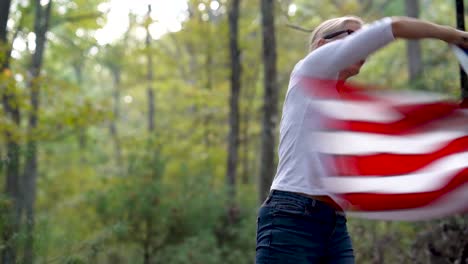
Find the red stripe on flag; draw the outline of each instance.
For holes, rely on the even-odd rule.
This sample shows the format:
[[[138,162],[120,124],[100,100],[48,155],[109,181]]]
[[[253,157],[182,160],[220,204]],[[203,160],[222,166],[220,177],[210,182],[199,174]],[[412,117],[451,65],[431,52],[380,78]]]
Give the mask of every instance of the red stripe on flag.
[[[349,202],[353,206],[348,210],[355,211],[377,211],[396,210],[416,208],[428,205],[448,193],[451,192],[464,184],[468,182],[468,169],[464,169],[454,176],[450,182],[443,187],[435,191],[430,192],[416,193],[395,194],[373,193],[353,193],[341,194],[340,196]]]
[[[402,94],[384,95],[367,92],[368,87],[344,84],[336,81],[315,80],[305,77],[301,86],[311,96],[311,100],[319,102],[316,106],[337,106],[332,109],[317,110],[322,114],[324,128],[320,132],[336,140],[327,148],[326,143],[320,150],[326,153],[326,161],[331,161],[330,166],[335,178],[329,180],[335,185],[328,190],[348,201],[353,206],[346,210],[362,213],[389,214],[424,208],[424,213],[435,217],[442,212],[435,209],[450,202],[440,198],[453,199],[467,196],[461,191],[466,190],[468,181],[468,170],[458,156],[450,156],[465,154],[468,150],[468,114],[460,109],[459,103],[442,101],[433,96],[425,96],[421,94],[414,98]],[[468,209],[468,201],[453,200],[454,209],[459,212]],[[401,142],[408,142],[411,147],[426,153],[410,154],[399,154],[395,152],[414,153],[411,149],[396,149],[396,144],[402,143],[401,148],[409,147]],[[424,148],[431,141],[436,139],[438,149]],[[377,153],[362,155],[363,151],[372,151]],[[337,153],[352,153],[356,155],[333,155]],[[366,190],[380,190],[380,193],[372,193]],[[406,183],[416,184],[414,186],[401,186]],[[364,192],[351,194],[351,190]],[[357,140],[348,145],[347,140]],[[431,167],[441,171],[430,171]],[[383,141],[392,140],[388,142],[378,142],[379,138]],[[340,143],[340,135],[345,140]],[[370,179],[370,176],[382,178]],[[444,134],[451,138],[444,138]]]
[[[360,156],[356,155],[331,155],[330,159],[333,163],[334,171],[337,176],[391,176],[407,174],[411,173],[426,166],[439,159],[447,156],[468,150],[468,135],[449,142],[446,145],[434,152],[425,154],[402,154],[382,153],[371,155],[364,155]]]
[[[354,121],[340,120],[324,116],[324,129],[340,130],[344,130],[356,132],[374,133],[392,135],[396,135],[411,132],[411,129],[415,129],[422,125],[432,122],[437,121],[438,119],[446,117],[455,111],[459,107],[455,104],[443,102],[436,103],[416,106],[403,106],[393,107],[404,117],[396,122],[386,123],[380,123],[360,121]]]

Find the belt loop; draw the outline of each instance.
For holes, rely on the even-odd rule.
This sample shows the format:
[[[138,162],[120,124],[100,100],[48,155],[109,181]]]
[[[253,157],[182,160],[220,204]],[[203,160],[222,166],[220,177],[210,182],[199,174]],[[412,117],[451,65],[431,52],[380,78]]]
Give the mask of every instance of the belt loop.
[[[273,196],[273,193],[270,193],[267,198],[267,201],[265,202],[269,203],[271,200]]]
[[[275,190],[271,191],[267,197],[268,198],[264,201],[263,205],[267,205],[271,200],[273,195],[274,195],[274,191]]]
[[[314,199],[312,199],[312,207],[315,207],[316,205],[316,200]]]

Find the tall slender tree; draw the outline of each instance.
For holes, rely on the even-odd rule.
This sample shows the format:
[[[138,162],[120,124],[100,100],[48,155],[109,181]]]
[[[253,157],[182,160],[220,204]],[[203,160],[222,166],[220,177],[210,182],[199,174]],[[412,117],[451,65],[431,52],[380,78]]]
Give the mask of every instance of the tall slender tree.
[[[460,31],[461,30],[465,31],[465,10],[464,1],[462,0],[457,0],[455,1],[456,9],[456,21],[457,27]],[[463,99],[468,98],[468,79],[467,75],[460,65],[460,83],[462,92],[461,94]]]
[[[153,87],[154,76],[153,71],[154,71],[151,44],[152,37],[149,28],[152,22],[151,11],[152,13],[152,6],[148,4],[147,9],[147,15],[145,23],[146,34],[145,47],[146,45],[147,68],[147,81],[148,111],[148,128],[149,138],[152,139],[155,128],[155,99]],[[148,264],[152,263],[153,254],[154,248],[154,242],[153,240],[155,235],[154,228],[154,222],[152,214],[148,214],[144,216],[145,230],[145,235],[142,241],[143,249],[143,258],[144,264]],[[150,149],[154,148],[154,145],[150,143],[149,147]]]
[[[120,111],[121,85],[122,87],[121,80],[122,70],[120,65],[116,64],[117,65],[109,65],[112,77],[113,82],[113,89],[112,93],[113,103],[113,118],[110,125],[110,130],[111,136],[114,142],[114,154],[116,165],[119,166],[122,161],[120,138],[119,140],[118,120],[120,119]]]
[[[153,65],[153,61],[151,49],[151,34],[149,28],[151,21],[152,21],[151,16],[151,5],[148,5],[147,16],[147,20],[145,25],[146,31],[146,38],[145,45],[146,43],[147,65],[147,81],[148,85],[147,89],[148,101],[148,130],[150,133],[154,131],[155,127],[155,102],[153,86],[152,87],[154,78],[153,73],[154,68]]]
[[[419,40],[407,40],[407,48],[408,70],[409,80],[412,81],[416,80],[421,75],[423,68],[422,63],[421,46]],[[419,0],[405,0],[406,15],[410,17],[418,18],[420,10],[419,5]]]
[[[16,263],[16,250],[14,238],[19,227],[20,211],[20,178],[19,174],[20,168],[19,144],[14,138],[13,131],[8,131],[5,133],[6,151],[6,159],[0,161],[5,163],[5,169],[6,177],[5,190],[6,196],[11,202],[11,206],[7,216],[7,220],[1,234],[4,246],[0,251],[1,263],[7,264]],[[0,66],[0,74],[6,76],[9,71],[10,45],[8,38],[8,29],[7,25],[11,4],[11,0],[6,0],[0,2]],[[15,97],[5,83],[0,85],[3,108],[6,115],[18,126],[20,122],[20,113],[16,103],[14,103]]]
[[[239,29],[238,30],[239,12],[240,0],[232,0],[229,12],[229,38],[230,52],[231,74],[231,78],[230,83],[231,87],[230,100],[230,106],[229,125],[230,127],[228,139],[228,146],[227,169],[226,176],[231,199],[235,199],[236,189],[236,182],[238,158],[239,138],[239,98],[241,86],[241,70],[240,53],[238,41]]]
[[[263,52],[264,76],[264,99],[261,142],[261,159],[260,172],[259,195],[260,202],[264,200],[268,194],[269,190],[275,170],[276,165],[275,158],[275,131],[278,113],[277,106],[278,99],[277,72],[276,61],[277,61],[275,33],[274,12],[274,5],[275,1],[271,0],[261,0],[262,28],[263,43],[262,41]]]
[[[240,143],[239,149],[243,149],[240,151],[242,158],[242,165],[240,175],[241,180],[243,184],[247,184],[252,182],[252,172],[256,166],[255,164],[255,160],[251,158],[249,154],[255,141],[251,136],[251,121],[256,120],[254,112],[254,103],[257,98],[257,89],[251,86],[251,89],[243,89],[242,92],[243,93],[241,101],[244,103],[243,112],[240,117]],[[251,61],[248,65],[249,70],[249,74],[243,74],[243,78],[242,81],[246,83],[258,83],[259,73],[258,75],[259,68],[257,65],[253,65]]]
[[[40,79],[41,72],[46,43],[47,39],[46,34],[49,29],[49,23],[51,15],[52,0],[50,0],[44,7],[41,3],[41,0],[34,1],[35,13],[34,24],[35,44],[35,48],[29,70],[30,79],[28,81],[28,86],[30,93],[30,101],[31,107],[28,118],[27,139],[25,156],[24,179],[24,195],[23,195],[26,218],[26,238],[24,256],[24,263],[31,264],[34,262],[33,235],[35,220],[35,214],[34,207],[36,195],[36,184],[38,171],[37,152],[37,148],[38,142],[35,134],[38,124],[39,117]]]
[[[103,49],[103,55],[100,59],[100,63],[105,66],[108,70],[111,76],[112,80],[112,111],[113,117],[110,122],[109,127],[109,131],[113,142],[114,156],[114,160],[116,167],[120,170],[122,163],[122,155],[119,131],[120,110],[121,106],[120,102],[121,98],[122,77],[123,65],[121,58],[123,57],[125,52],[126,44],[107,44]]]
[[[2,54],[7,54],[8,46],[8,37],[7,22],[8,22],[11,3],[11,0],[4,0],[0,2],[0,50]],[[7,60],[6,56],[3,56],[2,55],[1,68],[2,72],[4,69],[8,67]]]

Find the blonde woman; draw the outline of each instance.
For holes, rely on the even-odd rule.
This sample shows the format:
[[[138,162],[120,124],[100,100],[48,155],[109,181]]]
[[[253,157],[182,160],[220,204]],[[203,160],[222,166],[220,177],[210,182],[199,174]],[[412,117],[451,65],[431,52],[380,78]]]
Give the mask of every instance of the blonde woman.
[[[310,143],[308,136],[310,131],[319,127],[318,115],[313,110],[313,102],[304,95],[298,84],[303,76],[318,79],[344,81],[357,74],[369,55],[398,38],[411,39],[433,38],[468,48],[468,33],[446,26],[442,26],[425,21],[404,17],[387,17],[365,26],[361,18],[353,16],[348,16],[328,20],[320,24],[312,33],[310,41],[310,52],[306,57],[297,63],[292,72],[288,89],[284,104],[280,128],[279,161],[277,172],[271,187],[271,193],[259,210],[257,229],[256,263],[296,263],[355,263],[352,245],[346,226],[346,218],[339,200],[335,199],[321,187],[319,179],[325,172],[317,154],[312,151],[314,142]]]

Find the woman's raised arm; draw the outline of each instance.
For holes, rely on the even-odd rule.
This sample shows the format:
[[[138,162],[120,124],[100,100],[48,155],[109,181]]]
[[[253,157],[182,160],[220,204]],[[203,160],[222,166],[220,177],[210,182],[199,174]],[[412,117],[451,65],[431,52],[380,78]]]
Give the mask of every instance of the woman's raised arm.
[[[450,44],[458,45],[468,49],[468,32],[461,31],[449,26],[444,26],[422,20],[406,17],[392,17],[392,28],[393,34],[395,38],[412,39],[434,38],[442,40]]]

